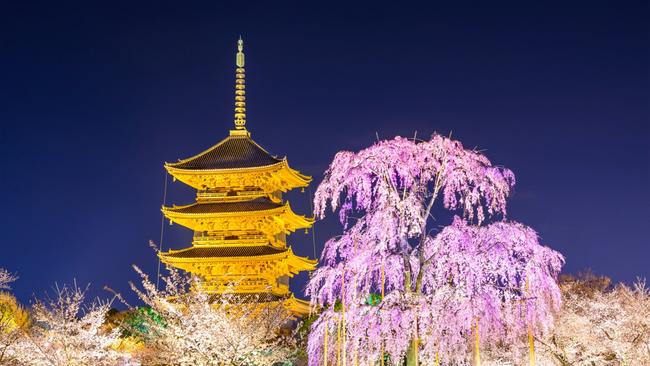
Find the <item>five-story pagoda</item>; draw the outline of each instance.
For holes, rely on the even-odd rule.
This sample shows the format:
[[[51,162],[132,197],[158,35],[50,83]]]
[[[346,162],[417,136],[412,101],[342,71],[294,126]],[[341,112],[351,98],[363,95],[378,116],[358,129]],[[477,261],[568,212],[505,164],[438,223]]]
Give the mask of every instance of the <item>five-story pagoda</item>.
[[[282,199],[282,193],[295,188],[305,188],[312,179],[289,167],[286,158],[278,158],[271,155],[250,138],[250,133],[246,128],[245,76],[243,42],[240,38],[236,60],[235,115],[235,127],[225,139],[200,154],[175,163],[165,163],[165,168],[173,177],[197,190],[196,202],[185,206],[162,207],[162,213],[171,221],[195,231],[191,247],[179,250],[170,250],[159,254],[161,261],[167,264],[199,276],[208,292],[217,294],[234,289],[239,294],[257,294],[258,301],[271,302],[281,301],[296,315],[303,315],[309,312],[308,302],[294,298],[289,289],[289,278],[302,271],[315,269],[316,260],[296,256],[286,242],[286,235],[298,229],[311,227],[313,219],[294,213],[289,204]]]

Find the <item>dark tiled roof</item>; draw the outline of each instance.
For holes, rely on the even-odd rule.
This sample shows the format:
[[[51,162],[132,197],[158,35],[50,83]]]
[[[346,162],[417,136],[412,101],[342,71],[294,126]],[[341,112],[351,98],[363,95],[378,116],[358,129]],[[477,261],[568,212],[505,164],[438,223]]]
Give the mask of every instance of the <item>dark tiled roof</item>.
[[[261,197],[253,200],[247,201],[223,202],[211,202],[195,203],[191,205],[174,208],[168,208],[171,212],[194,214],[213,213],[258,211],[273,209],[283,205],[280,203],[276,203],[265,197]]]
[[[193,247],[189,249],[181,251],[165,254],[166,257],[181,258],[203,258],[226,257],[255,256],[270,255],[284,252],[288,249],[281,249],[272,247],[267,245],[261,246],[224,247]]]
[[[230,136],[207,150],[193,157],[174,163],[168,163],[167,165],[175,168],[192,170],[211,169],[227,169],[251,167],[260,167],[275,164],[282,160],[272,156],[247,136]]]

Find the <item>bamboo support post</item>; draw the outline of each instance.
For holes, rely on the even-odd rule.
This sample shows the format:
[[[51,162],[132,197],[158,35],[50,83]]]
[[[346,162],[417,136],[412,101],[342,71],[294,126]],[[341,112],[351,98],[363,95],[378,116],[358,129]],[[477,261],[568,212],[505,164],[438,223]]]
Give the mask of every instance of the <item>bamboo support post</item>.
[[[532,324],[528,321],[528,330],[529,352],[529,366],[535,366],[536,362],[535,350],[534,339],[533,328]],[[525,288],[526,292],[526,297],[529,297],[530,295],[529,280],[527,275],[526,280]],[[526,310],[528,307],[528,302],[526,302]]]
[[[480,348],[479,327],[479,320],[477,317],[475,324],[475,349],[474,360],[475,366],[479,366],[481,365],[480,352]]]
[[[382,302],[385,294],[385,268],[384,263],[382,263],[381,270],[381,300]],[[380,348],[380,366],[384,366],[384,356],[383,339],[382,341],[382,345]]]
[[[339,322],[337,326],[337,366],[340,366],[341,364],[341,322],[339,318]]]
[[[323,366],[327,366],[328,362],[328,336],[329,332],[328,323],[327,321],[325,326],[324,341],[323,363]]]
[[[347,351],[346,336],[345,313],[346,309],[345,308],[345,270],[341,279],[341,302],[342,306],[341,313],[342,311],[341,320],[342,346],[342,366],[346,366],[347,360]]]
[[[415,365],[419,365],[419,339],[418,324],[418,320],[417,315],[416,313],[415,322],[415,330],[413,346],[414,347]]]
[[[528,336],[529,340],[529,360],[530,366],[535,366],[536,362],[535,350],[534,339],[533,333],[531,328],[529,328],[529,332]]]

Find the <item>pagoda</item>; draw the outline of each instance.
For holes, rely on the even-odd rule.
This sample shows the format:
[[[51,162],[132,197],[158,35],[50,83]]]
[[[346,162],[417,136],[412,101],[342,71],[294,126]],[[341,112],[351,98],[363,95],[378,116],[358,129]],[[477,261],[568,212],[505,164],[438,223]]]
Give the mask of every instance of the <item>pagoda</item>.
[[[225,139],[195,156],[173,163],[165,163],[164,167],[172,177],[196,189],[196,201],[190,205],[162,207],[163,215],[173,223],[177,223],[194,231],[193,242],[187,248],[159,253],[160,260],[167,265],[192,273],[200,278],[204,289],[210,293],[217,294],[234,291],[238,294],[253,294],[261,302],[281,302],[297,316],[309,313],[309,302],[295,298],[289,289],[289,279],[299,272],[314,269],[318,261],[295,255],[287,242],[287,235],[299,229],[308,229],[313,225],[314,219],[294,213],[288,202],[283,200],[282,193],[309,185],[311,178],[291,168],[286,159],[273,156],[254,141],[246,127],[245,77],[243,43],[240,38],[236,58],[236,72],[234,128]]]

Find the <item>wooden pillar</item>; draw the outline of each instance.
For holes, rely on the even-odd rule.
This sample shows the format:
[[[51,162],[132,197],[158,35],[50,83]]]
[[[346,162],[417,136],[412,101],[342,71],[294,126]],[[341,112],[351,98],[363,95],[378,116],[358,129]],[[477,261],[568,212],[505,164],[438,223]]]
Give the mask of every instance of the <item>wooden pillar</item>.
[[[329,332],[328,325],[328,321],[326,321],[325,328],[324,339],[323,344],[324,342],[323,359],[323,366],[328,366],[328,336]]]

